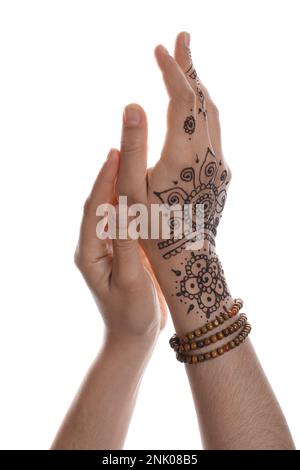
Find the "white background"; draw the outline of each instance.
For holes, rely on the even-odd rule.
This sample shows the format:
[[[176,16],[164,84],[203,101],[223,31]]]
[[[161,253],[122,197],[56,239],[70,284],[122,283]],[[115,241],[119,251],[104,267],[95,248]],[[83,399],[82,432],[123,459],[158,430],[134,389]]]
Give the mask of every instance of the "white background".
[[[282,406],[298,447],[300,443],[299,394],[299,222],[299,135],[300,81],[299,50],[300,38],[298,1],[255,0],[123,1],[8,0],[0,2],[0,205],[0,277],[0,448],[47,449],[70,402],[101,342],[102,324],[91,296],[72,262],[83,204],[101,164],[111,146],[118,146],[123,105],[135,101],[145,106],[150,122],[150,162],[154,162],[159,155],[165,129],[166,94],[153,54],[154,46],[161,42],[171,50],[176,33],[184,29],[192,33],[192,50],[199,75],[208,87],[220,110],[223,130],[225,155],[233,172],[233,179],[219,235],[219,251],[232,294],[244,298],[246,310],[253,326],[252,339],[268,376]],[[167,340],[173,331],[170,320],[161,337],[144,379],[126,444],[126,448],[173,449],[199,448],[199,438],[195,414],[184,370],[174,359]]]

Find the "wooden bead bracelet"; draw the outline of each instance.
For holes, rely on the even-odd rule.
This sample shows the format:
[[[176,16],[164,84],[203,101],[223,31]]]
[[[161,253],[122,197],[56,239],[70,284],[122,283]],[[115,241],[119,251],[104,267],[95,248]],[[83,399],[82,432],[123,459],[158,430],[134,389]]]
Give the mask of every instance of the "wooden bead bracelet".
[[[221,347],[207,352],[203,354],[192,355],[184,353],[177,352],[176,356],[177,360],[183,363],[192,364],[201,363],[207,360],[213,359],[218,357],[231,350],[243,343],[249,334],[250,334],[251,328],[250,324],[247,321],[242,331],[232,340]]]
[[[211,331],[219,326],[229,319],[237,315],[240,310],[243,306],[243,301],[240,299],[235,299],[234,303],[228,312],[222,312],[218,315],[216,317],[213,321],[207,323],[201,326],[195,330],[180,337],[175,334],[172,337],[169,342],[171,347],[174,349],[177,344],[178,346],[187,344],[192,341],[204,335],[208,332]]]
[[[175,352],[183,353],[184,352],[192,351],[203,348],[210,345],[222,340],[226,337],[236,332],[246,325],[246,321],[247,323],[247,318],[245,314],[241,314],[239,318],[235,322],[231,323],[228,327],[212,335],[207,337],[190,343],[182,344],[172,344],[171,346]]]

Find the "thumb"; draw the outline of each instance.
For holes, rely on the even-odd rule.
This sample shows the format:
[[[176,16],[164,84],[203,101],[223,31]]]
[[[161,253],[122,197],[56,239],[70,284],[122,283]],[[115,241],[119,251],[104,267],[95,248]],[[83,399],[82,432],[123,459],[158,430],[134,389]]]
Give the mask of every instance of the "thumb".
[[[113,249],[113,255],[112,278],[118,285],[127,286],[133,285],[140,276],[143,269],[143,266],[140,254],[138,239],[131,238],[128,229],[129,220],[127,214],[127,205],[120,205],[116,207],[117,225],[116,238],[112,239]]]
[[[128,196],[130,202],[146,202],[146,194],[147,154],[147,120],[146,115],[142,107],[136,104],[130,104],[124,108],[122,133],[120,155],[120,164],[117,185],[117,191],[118,195],[124,195]]]

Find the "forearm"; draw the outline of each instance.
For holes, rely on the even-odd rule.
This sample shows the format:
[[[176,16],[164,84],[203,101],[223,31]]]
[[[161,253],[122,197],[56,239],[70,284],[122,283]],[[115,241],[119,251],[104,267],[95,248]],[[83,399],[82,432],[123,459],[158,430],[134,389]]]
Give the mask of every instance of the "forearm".
[[[52,449],[121,449],[125,439],[133,411],[141,379],[154,345],[146,342],[142,339],[135,341],[128,341],[121,338],[110,338],[105,341],[103,349],[95,360],[70,408],[52,446]]]
[[[285,419],[278,403],[257,358],[251,342],[248,338],[242,345],[219,358],[195,366],[186,364],[186,369],[193,395],[203,442],[204,448],[209,449],[294,449],[294,444]]]
[[[204,447],[210,449],[293,449],[293,442],[285,419],[248,338],[246,341],[235,349],[227,352],[220,357],[197,364],[186,364],[186,369],[190,383],[200,427]],[[205,283],[207,284],[212,259],[215,264],[216,253],[208,249],[205,253],[210,253],[206,269],[201,276],[202,264],[197,275],[195,261],[190,265],[190,259],[195,260],[202,252],[186,253],[169,262],[169,275],[164,275],[160,281],[170,309],[176,332],[180,336],[212,321],[223,312],[232,306],[233,301],[224,277],[216,271],[216,278],[223,278],[224,290],[217,288],[218,282],[211,283],[210,296],[215,299],[215,305],[208,311],[203,310],[205,295],[201,295]],[[199,350],[187,351],[187,355],[204,353],[222,346],[234,338],[235,333]],[[236,320],[236,318],[228,321],[198,339],[216,334]],[[182,296],[185,288],[190,289],[188,293],[197,292],[196,296]],[[218,295],[226,291],[226,295]],[[192,311],[189,305],[194,305]]]

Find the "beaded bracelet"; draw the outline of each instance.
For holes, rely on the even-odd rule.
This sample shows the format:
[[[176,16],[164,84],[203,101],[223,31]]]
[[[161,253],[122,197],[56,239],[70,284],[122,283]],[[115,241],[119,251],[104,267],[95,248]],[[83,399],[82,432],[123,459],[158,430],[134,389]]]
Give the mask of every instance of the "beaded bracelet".
[[[235,299],[233,305],[228,312],[222,312],[211,322],[206,323],[195,330],[180,337],[175,334],[172,336],[169,342],[171,347],[174,349],[174,345],[178,345],[178,346],[187,344],[192,341],[196,338],[200,338],[201,336],[223,324],[224,322],[238,314],[238,313],[243,306],[243,301],[240,299]]]
[[[194,364],[204,362],[204,361],[216,358],[233,349],[243,343],[247,337],[250,333],[251,329],[251,326],[247,321],[242,331],[232,340],[221,347],[207,352],[203,354],[193,355],[186,354],[177,352],[176,357],[178,361],[189,364]]]
[[[180,344],[171,344],[171,346],[175,352],[179,352],[179,353],[191,351],[202,348],[209,345],[221,340],[239,330],[244,327],[247,321],[247,318],[245,314],[241,314],[239,318],[234,322],[227,327],[217,333],[202,339],[198,341],[193,341],[192,343]]]

